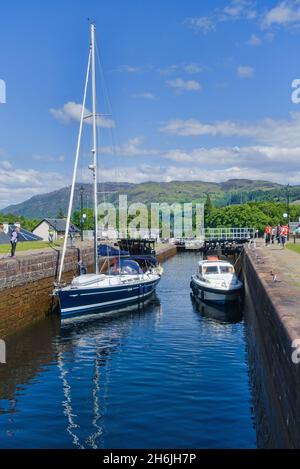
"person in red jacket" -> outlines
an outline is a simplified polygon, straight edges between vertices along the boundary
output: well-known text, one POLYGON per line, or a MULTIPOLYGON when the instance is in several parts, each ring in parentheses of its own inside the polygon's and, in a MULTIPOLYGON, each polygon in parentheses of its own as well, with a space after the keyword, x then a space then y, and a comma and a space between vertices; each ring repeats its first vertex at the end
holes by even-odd
POLYGON ((266 247, 268 247, 270 243, 271 234, 271 230, 272 230, 270 225, 268 224, 265 229, 265 243, 266 247))
POLYGON ((287 225, 283 225, 281 228, 281 233, 280 233, 282 248, 284 249, 286 241, 287 241, 288 233, 288 227, 287 225))

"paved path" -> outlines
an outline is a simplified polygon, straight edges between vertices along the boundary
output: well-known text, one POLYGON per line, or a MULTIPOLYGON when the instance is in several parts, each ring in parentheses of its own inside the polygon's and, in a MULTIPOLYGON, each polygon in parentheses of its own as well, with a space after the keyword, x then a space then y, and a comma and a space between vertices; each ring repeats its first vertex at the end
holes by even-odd
POLYGON ((260 239, 257 244, 257 255, 264 259, 270 267, 272 271, 276 276, 278 280, 286 281, 290 285, 292 285, 300 288, 300 254, 292 251, 286 248, 282 249, 280 245, 276 244, 272 245, 272 243, 268 248, 264 246, 263 242, 260 239))

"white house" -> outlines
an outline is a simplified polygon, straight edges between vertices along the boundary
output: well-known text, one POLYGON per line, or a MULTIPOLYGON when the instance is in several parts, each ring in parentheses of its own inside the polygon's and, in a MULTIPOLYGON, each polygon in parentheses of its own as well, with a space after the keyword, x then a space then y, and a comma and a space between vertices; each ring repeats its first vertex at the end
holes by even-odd
MULTIPOLYGON (((66 225, 66 219, 56 219, 44 218, 31 232, 43 239, 43 240, 48 241, 49 239, 49 232, 53 232, 53 240, 59 239, 64 237, 65 233, 66 225)), ((75 227, 76 233, 79 233, 79 229, 75 227)))

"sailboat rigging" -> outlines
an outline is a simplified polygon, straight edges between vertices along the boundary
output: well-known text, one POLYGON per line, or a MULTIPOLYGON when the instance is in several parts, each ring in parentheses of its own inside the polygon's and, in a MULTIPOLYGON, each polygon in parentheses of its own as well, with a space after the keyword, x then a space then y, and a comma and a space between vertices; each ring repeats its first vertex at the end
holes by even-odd
POLYGON ((119 257, 117 264, 104 273, 99 271, 99 249, 97 241, 98 229, 98 191, 97 143, 96 84, 95 49, 95 26, 93 22, 90 26, 91 40, 86 76, 76 151, 68 211, 65 235, 57 282, 54 288, 53 294, 58 296, 61 314, 63 318, 92 312, 99 313, 116 308, 121 309, 130 305, 145 301, 153 294, 161 276, 161 271, 155 261, 151 263, 139 263, 136 259, 119 257), (86 101, 90 73, 91 74, 92 92, 92 130, 93 134, 92 163, 89 167, 92 171, 93 183, 94 227, 94 273, 76 276, 69 285, 63 285, 62 277, 71 218, 82 134, 86 101))

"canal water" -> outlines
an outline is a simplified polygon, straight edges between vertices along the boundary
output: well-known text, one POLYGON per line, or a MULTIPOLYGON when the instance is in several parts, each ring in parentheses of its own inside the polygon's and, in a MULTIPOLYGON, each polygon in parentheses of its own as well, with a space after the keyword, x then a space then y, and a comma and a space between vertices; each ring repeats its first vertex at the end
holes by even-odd
POLYGON ((190 296, 189 281, 196 268, 198 254, 180 254, 164 263, 165 271, 157 291, 157 296, 146 308, 107 317, 71 322, 61 325, 58 317, 51 317, 10 339, 7 344, 7 365, 0 365, 0 448, 256 448, 256 441, 248 367, 244 322, 239 310, 229 310, 226 315, 222 309, 194 304, 190 296))

